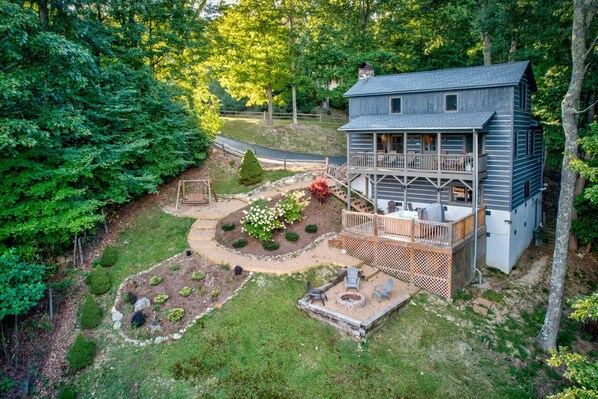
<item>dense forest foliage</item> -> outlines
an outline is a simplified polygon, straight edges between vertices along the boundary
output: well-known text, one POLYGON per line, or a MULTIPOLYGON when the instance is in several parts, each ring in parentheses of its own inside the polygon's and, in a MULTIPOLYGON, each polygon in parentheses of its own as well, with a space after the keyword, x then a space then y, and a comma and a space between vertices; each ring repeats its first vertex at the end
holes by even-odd
MULTIPOLYGON (((25 255, 51 253, 102 218, 101 209, 152 191, 166 178, 202 160, 211 136, 219 129, 218 107, 241 109, 249 105, 264 106, 269 102, 283 109, 291 109, 291 87, 297 89, 297 107, 306 113, 323 104, 346 110, 347 103, 342 93, 357 80, 357 66, 364 61, 373 65, 377 75, 530 59, 540 88, 535 96, 533 113, 544 125, 549 166, 559 168, 563 145, 559 108, 570 77, 572 1, 508 0, 243 0, 213 5, 206 1, 170 0, 166 1, 40 0, 34 1, 0 0, 0 174, 0 245, 17 248, 25 255)), ((590 56, 581 109, 595 102, 598 76, 595 50, 590 56)), ((594 115, 593 107, 579 117, 582 137, 594 115)), ((591 215, 582 223, 592 226, 593 210, 580 215, 591 215)), ((582 209, 594 209, 595 205, 583 200, 582 209)), ((597 34, 593 25, 590 36, 597 34)))

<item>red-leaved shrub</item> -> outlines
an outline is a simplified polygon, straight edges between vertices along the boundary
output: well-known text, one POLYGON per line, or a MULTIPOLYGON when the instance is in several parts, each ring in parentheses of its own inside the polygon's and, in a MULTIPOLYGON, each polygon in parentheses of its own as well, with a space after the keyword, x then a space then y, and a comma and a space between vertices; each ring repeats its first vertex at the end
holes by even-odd
POLYGON ((309 189, 313 197, 314 197, 321 203, 325 201, 332 193, 327 182, 326 178, 320 176, 315 179, 315 181, 310 184, 309 189))

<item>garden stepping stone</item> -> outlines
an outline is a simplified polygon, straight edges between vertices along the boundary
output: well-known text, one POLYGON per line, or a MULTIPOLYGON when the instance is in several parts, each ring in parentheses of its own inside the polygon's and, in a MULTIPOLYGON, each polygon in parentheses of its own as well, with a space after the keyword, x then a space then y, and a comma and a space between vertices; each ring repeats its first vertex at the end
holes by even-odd
POLYGON ((149 308, 151 304, 149 299, 144 297, 145 298, 142 298, 138 299, 134 306, 134 310, 135 312, 143 310, 149 308))
POLYGON ((113 327, 116 331, 117 330, 121 328, 121 321, 116 321, 113 323, 113 327))
POLYGON ((114 311, 113 313, 112 311, 111 317, 113 322, 121 321, 123 317, 123 314, 118 311, 114 311))
POLYGON ((214 237, 214 231, 212 230, 202 229, 204 230, 196 229, 192 229, 189 234, 188 239, 189 240, 212 240, 214 237))
POLYGON ((475 304, 473 307, 473 311, 484 316, 487 316, 488 312, 488 308, 475 304))
POLYGON ((483 307, 488 308, 486 309, 491 309, 493 305, 493 302, 481 297, 479 297, 475 299, 474 303, 483 307))
POLYGON ((211 230, 216 228, 218 221, 214 220, 198 219, 197 221, 193 223, 192 228, 192 229, 199 230, 208 229, 206 230, 211 230))

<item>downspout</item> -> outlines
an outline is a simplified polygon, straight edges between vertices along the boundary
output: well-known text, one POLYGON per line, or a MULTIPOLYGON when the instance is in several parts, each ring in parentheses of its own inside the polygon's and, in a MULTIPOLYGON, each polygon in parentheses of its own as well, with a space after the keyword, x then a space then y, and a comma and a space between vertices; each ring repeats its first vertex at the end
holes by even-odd
POLYGON ((477 268, 477 258, 478 236, 478 200, 479 202, 478 195, 479 173, 478 169, 479 163, 478 135, 477 131, 473 128, 474 144, 474 168, 473 201, 475 205, 474 210, 474 236, 473 261, 472 267, 474 271, 474 280, 475 278, 476 272, 479 277, 477 283, 482 283, 482 274, 481 270, 477 268))

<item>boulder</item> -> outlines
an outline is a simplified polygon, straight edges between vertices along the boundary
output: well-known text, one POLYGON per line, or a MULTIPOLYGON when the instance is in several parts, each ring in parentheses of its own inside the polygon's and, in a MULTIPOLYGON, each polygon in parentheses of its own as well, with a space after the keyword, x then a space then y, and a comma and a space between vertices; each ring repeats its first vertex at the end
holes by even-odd
POLYGON ((112 311, 111 317, 113 322, 121 321, 123 317, 123 315, 122 313, 118 311, 114 311, 113 313, 112 311))
POLYGON ((117 330, 121 328, 121 321, 116 321, 113 323, 113 327, 116 331, 117 330))
POLYGON ((137 300, 134 306, 134 312, 136 312, 147 309, 148 308, 151 306, 150 300, 148 298, 144 297, 137 300))

